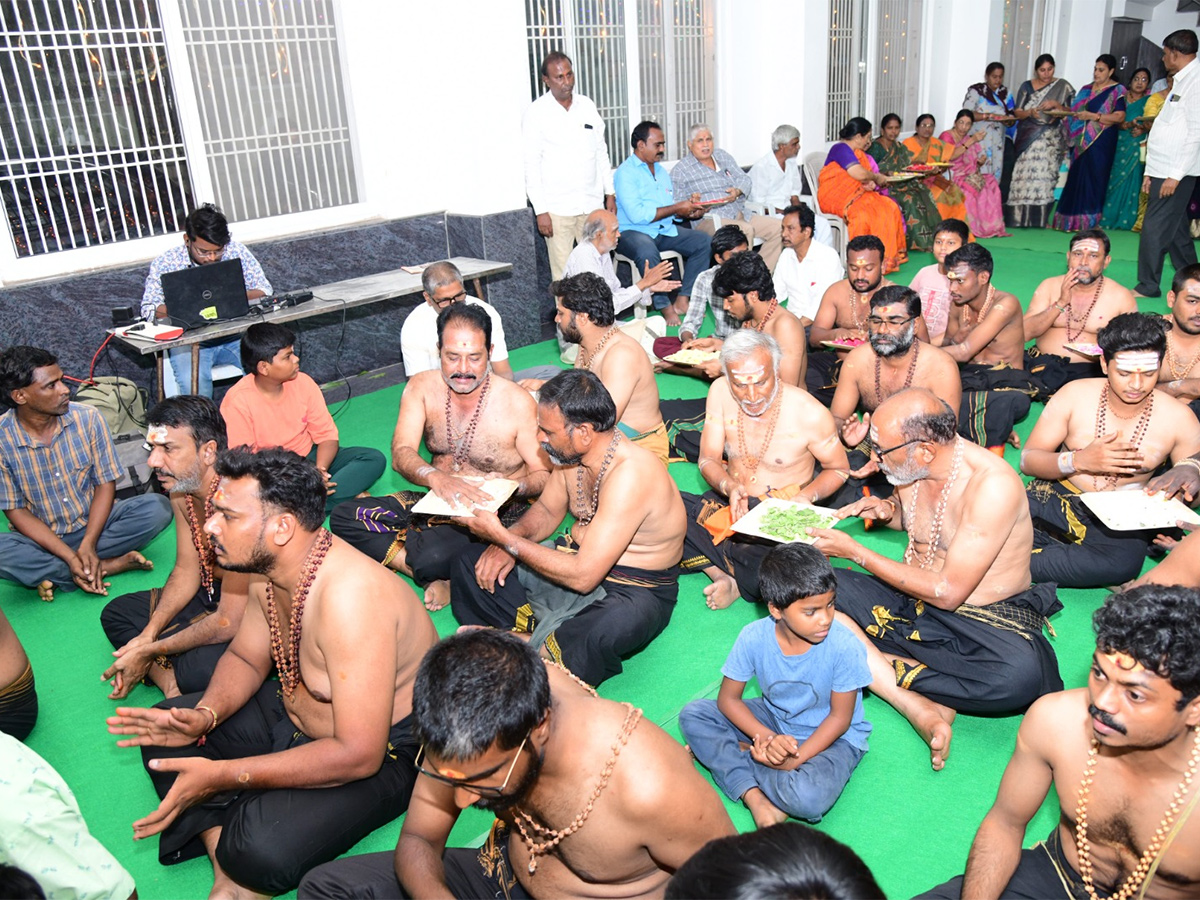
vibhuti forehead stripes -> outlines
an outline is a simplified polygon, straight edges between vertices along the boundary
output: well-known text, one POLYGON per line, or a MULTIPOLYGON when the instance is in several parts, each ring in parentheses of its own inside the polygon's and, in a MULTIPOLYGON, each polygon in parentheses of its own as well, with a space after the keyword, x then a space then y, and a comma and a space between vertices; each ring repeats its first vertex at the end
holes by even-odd
POLYGON ((1142 373, 1157 372, 1161 365, 1161 357, 1153 351, 1140 351, 1121 351, 1114 355, 1113 363, 1122 373, 1142 373))
POLYGON ((167 426, 163 425, 153 425, 147 428, 146 437, 148 442, 152 444, 166 444, 168 440, 167 426))

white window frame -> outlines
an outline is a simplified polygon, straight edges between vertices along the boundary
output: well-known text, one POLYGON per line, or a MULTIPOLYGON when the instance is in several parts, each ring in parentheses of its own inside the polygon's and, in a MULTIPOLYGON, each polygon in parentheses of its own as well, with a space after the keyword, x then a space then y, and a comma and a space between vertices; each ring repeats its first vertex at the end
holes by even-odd
MULTIPOLYGON (((92 270, 114 268, 146 262, 180 242, 179 232, 23 257, 18 258, 7 215, 0 215, 0 286, 13 285, 92 270)), ((206 156, 195 84, 184 43, 180 0, 150 0, 158 4, 170 68, 175 89, 175 100, 191 181, 192 194, 197 204, 213 200, 212 177, 206 156)), ((351 140, 358 203, 230 223, 235 238, 244 243, 265 240, 349 225, 378 217, 377 210, 366 201, 359 141, 351 140)), ((350 135, 357 135, 354 97, 345 52, 338 53, 350 135)), ((344 39, 341 0, 330 0, 341 50, 344 39)))

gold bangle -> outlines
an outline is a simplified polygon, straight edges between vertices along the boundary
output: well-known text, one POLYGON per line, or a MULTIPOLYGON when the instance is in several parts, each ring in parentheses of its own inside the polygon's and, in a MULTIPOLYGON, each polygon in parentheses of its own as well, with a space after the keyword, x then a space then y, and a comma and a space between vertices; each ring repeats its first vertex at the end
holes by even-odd
POLYGON ((208 711, 213 719, 212 725, 205 731, 206 735, 212 732, 218 724, 218 717, 215 711, 210 707, 206 705, 198 705, 194 709, 208 711))

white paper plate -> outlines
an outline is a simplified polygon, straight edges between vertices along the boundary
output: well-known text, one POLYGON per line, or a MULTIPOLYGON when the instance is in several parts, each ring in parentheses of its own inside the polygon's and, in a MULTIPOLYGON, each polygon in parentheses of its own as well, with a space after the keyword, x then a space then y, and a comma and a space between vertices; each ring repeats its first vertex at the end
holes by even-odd
POLYGON ((1115 490, 1111 491, 1081 493, 1080 498, 1089 510, 1109 528, 1119 531, 1175 528, 1178 520, 1200 525, 1200 515, 1177 499, 1166 499, 1164 494, 1148 495, 1142 490, 1115 490))
POLYGON ((828 518, 827 524, 818 527, 834 527, 839 520, 835 517, 833 510, 804 503, 776 498, 767 498, 731 525, 734 531, 776 542, 799 542, 811 544, 817 539, 808 535, 801 535, 791 540, 761 531, 763 519, 770 510, 811 509, 828 518))
MULTIPOLYGON (((505 503, 518 487, 518 482, 510 479, 488 479, 469 477, 463 479, 478 486, 493 498, 490 502, 479 507, 495 513, 505 503)), ((450 505, 431 490, 412 507, 412 512, 422 514, 474 518, 471 509, 450 505)))

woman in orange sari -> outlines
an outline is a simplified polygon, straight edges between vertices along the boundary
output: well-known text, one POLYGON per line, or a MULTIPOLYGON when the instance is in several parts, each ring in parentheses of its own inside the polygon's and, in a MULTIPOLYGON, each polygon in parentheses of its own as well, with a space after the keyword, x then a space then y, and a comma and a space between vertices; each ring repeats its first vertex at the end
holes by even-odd
POLYGON ((831 149, 818 178, 817 200, 823 212, 840 216, 846 221, 849 239, 868 234, 876 235, 883 243, 885 249, 884 274, 894 272, 908 259, 903 215, 897 203, 886 195, 887 177, 880 174, 874 160, 865 152, 871 143, 872 124, 864 118, 855 116, 844 126, 839 135, 840 139, 831 149))
MULTIPOLYGON (((913 155, 912 164, 950 163, 955 150, 953 146, 933 136, 936 122, 931 114, 923 114, 916 120, 916 133, 904 141, 904 145, 913 155)), ((960 188, 945 177, 943 173, 936 173, 923 180, 930 189, 943 220, 951 218, 967 221, 965 196, 960 188)))

